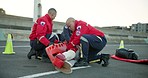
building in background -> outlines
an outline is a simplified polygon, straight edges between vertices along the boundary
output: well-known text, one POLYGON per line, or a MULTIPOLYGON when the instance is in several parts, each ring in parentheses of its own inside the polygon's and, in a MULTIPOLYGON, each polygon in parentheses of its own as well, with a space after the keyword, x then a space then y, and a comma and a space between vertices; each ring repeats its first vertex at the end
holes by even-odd
POLYGON ((132 26, 130 26, 131 30, 132 31, 137 32, 148 33, 148 23, 140 23, 140 22, 136 24, 132 24, 132 26))

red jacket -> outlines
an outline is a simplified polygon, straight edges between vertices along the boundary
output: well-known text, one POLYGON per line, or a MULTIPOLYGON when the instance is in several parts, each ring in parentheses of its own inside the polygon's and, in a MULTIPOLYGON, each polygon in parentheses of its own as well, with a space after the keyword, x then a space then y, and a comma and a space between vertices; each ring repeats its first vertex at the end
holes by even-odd
POLYGON ((76 51, 75 46, 80 44, 80 37, 84 34, 90 34, 102 37, 104 37, 104 33, 101 31, 93 27, 89 24, 86 24, 88 23, 81 21, 77 21, 76 19, 75 24, 75 31, 73 32, 68 45, 67 46, 68 51, 70 49, 71 49, 75 51, 76 51))
POLYGON ((46 46, 48 46, 50 42, 45 36, 47 35, 45 34, 51 34, 52 33, 52 29, 53 25, 52 21, 49 15, 47 13, 46 15, 37 19, 36 23, 34 23, 31 34, 30 33, 29 39, 32 40, 38 39, 40 42, 46 46))

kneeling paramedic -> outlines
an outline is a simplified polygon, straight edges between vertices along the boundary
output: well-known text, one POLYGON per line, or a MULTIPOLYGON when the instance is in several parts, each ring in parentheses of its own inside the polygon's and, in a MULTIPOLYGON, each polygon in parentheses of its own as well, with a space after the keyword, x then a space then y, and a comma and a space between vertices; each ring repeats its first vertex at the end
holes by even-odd
POLYGON ((54 8, 50 8, 48 11, 48 12, 49 13, 44 16, 37 19, 36 23, 34 23, 32 30, 32 31, 29 37, 30 41, 31 49, 27 56, 29 60, 30 58, 31 60, 31 57, 37 54, 41 56, 43 57, 41 58, 48 58, 48 57, 45 50, 46 47, 54 43, 54 41, 58 41, 58 39, 57 35, 52 33, 53 24, 52 21, 56 16, 57 12, 54 8))
POLYGON ((78 59, 74 66, 87 66, 89 63, 94 62, 98 63, 99 65, 103 60, 104 64, 102 64, 102 66, 106 66, 110 63, 108 61, 110 57, 110 55, 108 54, 99 54, 99 53, 105 46, 107 42, 107 41, 103 32, 99 30, 98 30, 85 22, 76 20, 73 18, 68 18, 66 22, 67 29, 68 27, 72 32, 72 34, 69 41, 67 45, 67 50, 69 50, 61 54, 57 54, 57 57, 63 60, 67 60, 74 59, 75 56, 76 58, 77 51, 79 49, 75 46, 79 45, 80 46, 80 50, 79 54, 80 52, 79 61, 78 59), (96 61, 99 60, 101 61, 96 61))

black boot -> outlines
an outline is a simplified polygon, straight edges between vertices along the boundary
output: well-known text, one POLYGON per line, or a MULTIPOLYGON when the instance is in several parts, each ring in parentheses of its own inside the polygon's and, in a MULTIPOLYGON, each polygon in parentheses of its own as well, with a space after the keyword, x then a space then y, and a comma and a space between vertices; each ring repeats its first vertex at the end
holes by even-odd
POLYGON ((36 55, 36 52, 32 47, 30 51, 27 55, 28 59, 31 59, 31 57, 36 55))
POLYGON ((74 67, 84 66, 88 66, 88 62, 85 60, 87 59, 81 58, 74 64, 74 67))
POLYGON ((41 60, 42 58, 42 52, 40 51, 36 51, 35 58, 36 59, 41 60))
POLYGON ((102 62, 103 60, 104 64, 102 64, 103 67, 107 67, 109 64, 110 54, 101 54, 101 61, 99 62, 102 62))

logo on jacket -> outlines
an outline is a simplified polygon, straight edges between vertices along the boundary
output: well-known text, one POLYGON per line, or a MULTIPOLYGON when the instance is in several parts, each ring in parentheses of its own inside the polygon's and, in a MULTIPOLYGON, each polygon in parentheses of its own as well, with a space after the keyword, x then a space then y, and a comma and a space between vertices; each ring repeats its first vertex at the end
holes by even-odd
POLYGON ((77 37, 78 35, 79 37, 81 33, 78 29, 76 32, 77 37))
POLYGON ((81 28, 81 26, 79 26, 78 25, 77 30, 80 30, 81 28))
POLYGON ((76 35, 79 36, 80 36, 81 32, 80 33, 81 27, 82 26, 78 26, 76 31, 76 35))
POLYGON ((42 20, 40 23, 41 26, 44 26, 45 24, 44 20, 43 22, 42 20))

